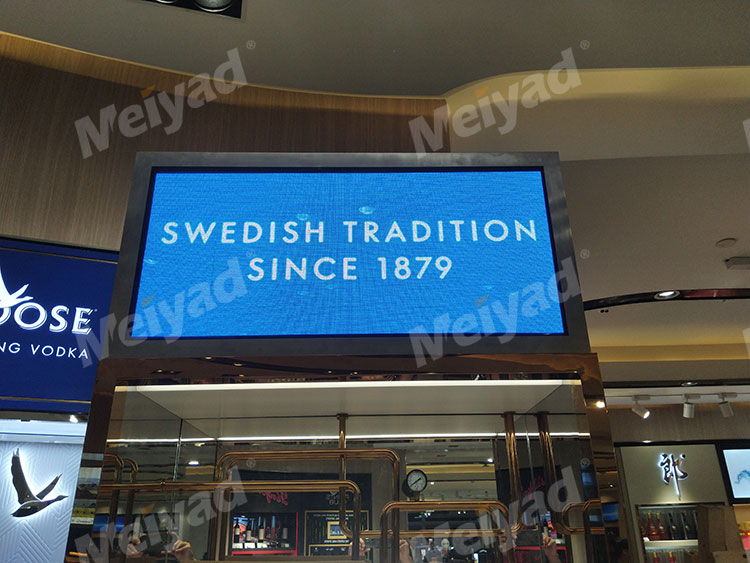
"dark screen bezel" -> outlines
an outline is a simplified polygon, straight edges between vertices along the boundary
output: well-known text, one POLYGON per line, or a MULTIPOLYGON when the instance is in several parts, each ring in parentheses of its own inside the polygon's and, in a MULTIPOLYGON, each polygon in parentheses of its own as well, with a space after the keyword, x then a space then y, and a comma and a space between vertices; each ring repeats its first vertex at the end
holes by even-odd
MULTIPOLYGON (((444 171, 452 169, 509 170, 541 170, 555 270, 562 270, 562 257, 570 257, 575 262, 557 155, 553 153, 475 153, 391 154, 287 153, 141 153, 137 156, 112 305, 117 320, 133 314, 148 224, 155 174, 163 171, 198 172, 223 171, 227 172, 254 171, 258 172, 303 171, 325 172, 348 171, 444 171)), ((208 355, 246 356, 251 355, 276 356, 329 354, 344 355, 413 355, 410 334, 251 336, 166 339, 160 338, 132 338, 129 329, 120 331, 111 341, 111 357, 184 357, 208 355)), ((579 294, 560 304, 565 333, 543 334, 518 334, 505 344, 489 334, 470 346, 460 346, 451 338, 444 339, 443 354, 494 353, 584 353, 589 351, 582 300, 579 294)))

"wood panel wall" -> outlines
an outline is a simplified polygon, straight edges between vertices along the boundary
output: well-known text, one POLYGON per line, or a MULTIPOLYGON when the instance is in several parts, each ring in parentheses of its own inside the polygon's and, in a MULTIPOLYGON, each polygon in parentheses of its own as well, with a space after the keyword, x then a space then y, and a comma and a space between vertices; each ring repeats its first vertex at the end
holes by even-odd
POLYGON ((173 93, 175 85, 188 81, 192 76, 137 65, 0 33, 0 235, 19 237, 115 250, 119 249, 134 160, 137 151, 358 152, 414 152, 408 121, 419 116, 429 116, 446 102, 438 98, 398 98, 342 95, 283 90, 247 85, 198 108, 186 108, 182 128, 169 136, 160 126, 130 139, 114 128, 108 149, 83 158, 74 122, 87 115, 98 125, 100 109, 114 103, 118 110, 133 104, 143 104, 143 89, 173 93))

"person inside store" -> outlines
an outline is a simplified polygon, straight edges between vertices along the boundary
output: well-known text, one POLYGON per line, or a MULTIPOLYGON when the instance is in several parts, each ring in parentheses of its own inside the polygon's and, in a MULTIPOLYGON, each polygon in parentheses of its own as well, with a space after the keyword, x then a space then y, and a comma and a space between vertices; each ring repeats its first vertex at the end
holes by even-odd
POLYGON ((428 548, 424 556, 423 561, 425 563, 442 563, 442 558, 443 556, 441 550, 436 548, 435 544, 433 539, 429 539, 428 548))
MULTIPOLYGON (((191 544, 180 539, 174 532, 170 532, 172 543, 162 545, 158 551, 158 555, 170 555, 180 563, 198 561, 193 554, 191 544)), ((126 559, 141 559, 147 557, 147 550, 143 549, 143 543, 142 539, 145 540, 147 536, 144 534, 142 538, 134 537, 127 546, 126 551, 126 559)))

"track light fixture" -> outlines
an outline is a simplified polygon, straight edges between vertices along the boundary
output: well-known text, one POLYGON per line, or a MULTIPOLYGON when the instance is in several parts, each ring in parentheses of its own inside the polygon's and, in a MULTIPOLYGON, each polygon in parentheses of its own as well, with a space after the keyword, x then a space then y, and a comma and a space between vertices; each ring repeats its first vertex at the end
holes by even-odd
POLYGON ((634 405, 631 410, 634 413, 640 417, 645 420, 649 417, 651 413, 649 409, 639 403, 646 401, 650 399, 650 396, 642 395, 633 397, 634 405))
MULTIPOLYGON (((719 405, 720 410, 723 417, 726 418, 733 417, 734 413, 733 409, 730 403, 727 399, 728 395, 724 394, 720 394, 719 397, 720 400, 719 405)), ((728 396, 732 395, 736 396, 736 394, 731 394, 728 396)))
POLYGON ((690 395, 685 395, 684 399, 683 408, 683 418, 690 419, 694 418, 695 414, 695 404, 691 401, 695 398, 690 395))

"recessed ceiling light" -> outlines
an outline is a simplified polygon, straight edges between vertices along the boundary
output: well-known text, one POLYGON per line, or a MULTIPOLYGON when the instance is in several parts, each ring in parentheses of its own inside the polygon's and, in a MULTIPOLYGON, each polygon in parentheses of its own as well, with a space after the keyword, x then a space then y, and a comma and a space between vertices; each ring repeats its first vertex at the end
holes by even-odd
POLYGON ((193 0, 196 5, 203 9, 207 11, 216 12, 220 12, 225 10, 233 4, 234 0, 193 0))
POLYGON ((680 292, 677 290, 668 290, 659 292, 654 295, 654 299, 659 300, 667 300, 675 298, 679 296, 680 292))
POLYGON ((71 414, 69 418, 69 421, 72 423, 78 423, 79 421, 78 417, 74 414, 71 414))
POLYGON ((726 248, 734 246, 737 242, 737 239, 732 237, 728 237, 730 238, 726 238, 718 240, 715 244, 716 247, 722 248, 726 248))
POLYGON ((236 367, 243 367, 243 364, 241 363, 235 362, 233 365, 236 367))
POLYGON ((187 465, 192 466, 196 466, 200 465, 199 461, 197 460, 190 460, 187 465))
POLYGON ((601 409, 605 408, 606 404, 604 400, 600 399, 595 402, 595 406, 600 409, 601 409))
POLYGON ((680 384, 682 385, 680 386, 687 387, 698 385, 696 381, 686 381, 680 384))
POLYGON ((487 458, 487 463, 493 463, 494 459, 493 461, 493 458, 489 457, 491 458, 487 458))

